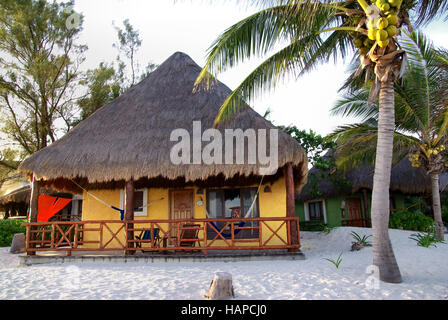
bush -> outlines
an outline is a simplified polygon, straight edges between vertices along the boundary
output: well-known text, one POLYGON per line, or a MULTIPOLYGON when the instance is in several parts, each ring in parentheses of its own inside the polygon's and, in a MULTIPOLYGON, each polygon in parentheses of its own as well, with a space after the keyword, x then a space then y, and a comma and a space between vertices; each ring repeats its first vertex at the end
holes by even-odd
POLYGON ((442 206, 442 218, 443 222, 447 227, 448 225, 448 206, 442 206))
POLYGON ((20 225, 25 222, 27 221, 23 220, 17 220, 9 219, 7 220, 0 220, 0 247, 7 247, 11 246, 11 244, 14 234, 19 233, 26 233, 26 228, 20 225))
POLYGON ((327 225, 320 221, 302 221, 304 222, 300 222, 300 230, 303 231, 314 231, 312 232, 319 231, 326 231, 327 229, 327 225))
POLYGON ((392 214, 390 218, 390 222, 389 224, 390 228, 417 231, 426 231, 430 229, 434 224, 434 219, 430 218, 419 212, 405 211, 401 211, 392 214))

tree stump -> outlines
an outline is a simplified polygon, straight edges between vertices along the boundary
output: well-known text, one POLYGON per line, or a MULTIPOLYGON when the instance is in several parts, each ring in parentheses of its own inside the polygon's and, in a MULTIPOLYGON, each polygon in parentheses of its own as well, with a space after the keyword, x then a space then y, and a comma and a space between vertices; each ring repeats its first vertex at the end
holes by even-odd
POLYGON ((234 298, 234 291, 232 281, 232 275, 228 273, 222 272, 217 272, 214 278, 211 283, 209 291, 204 297, 209 300, 224 300, 234 298))
POLYGON ((26 245, 25 240, 25 234, 21 233, 19 234, 14 234, 10 250, 10 253, 16 254, 20 253, 23 248, 24 250, 26 245))

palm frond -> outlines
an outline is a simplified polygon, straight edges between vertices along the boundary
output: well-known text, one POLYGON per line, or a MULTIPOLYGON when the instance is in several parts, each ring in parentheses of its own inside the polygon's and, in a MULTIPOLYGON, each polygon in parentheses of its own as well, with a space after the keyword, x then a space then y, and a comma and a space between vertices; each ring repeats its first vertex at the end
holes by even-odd
POLYGON ((276 53, 265 61, 252 72, 232 93, 225 101, 221 107, 215 122, 215 127, 219 122, 228 120, 236 113, 246 106, 244 101, 250 101, 255 98, 267 88, 273 88, 283 79, 287 76, 305 67, 310 56, 310 52, 315 52, 320 47, 322 40, 319 35, 313 34, 293 42, 289 45, 276 53))
POLYGON ((317 31, 330 20, 334 18, 334 13, 336 9, 313 2, 309 1, 298 2, 292 1, 293 4, 288 4, 264 9, 235 24, 226 30, 212 45, 209 49, 207 61, 196 82, 197 87, 202 81, 206 80, 209 87, 211 76, 224 71, 254 56, 261 56, 268 53, 277 44, 284 40, 290 41, 294 39, 299 39, 317 31))
POLYGON ((416 22, 415 23, 417 27, 421 27, 421 26, 425 25, 435 18, 439 17, 444 15, 446 20, 448 17, 447 11, 448 9, 448 2, 445 0, 419 0, 414 2, 413 10, 415 14, 416 18, 416 22))

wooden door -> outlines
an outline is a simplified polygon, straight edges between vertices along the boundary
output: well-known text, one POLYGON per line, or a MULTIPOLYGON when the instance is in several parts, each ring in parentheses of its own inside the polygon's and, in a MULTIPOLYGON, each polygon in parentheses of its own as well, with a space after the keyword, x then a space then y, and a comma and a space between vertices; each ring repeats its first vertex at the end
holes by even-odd
POLYGON ((348 226, 364 227, 365 225, 365 221, 363 217, 362 212, 361 202, 359 198, 349 198, 348 200, 347 198, 348 212, 348 226))
MULTIPOLYGON (((194 194, 193 190, 172 190, 170 193, 170 220, 187 219, 194 219, 194 194)), ((171 236, 177 236, 177 230, 174 226, 171 233, 171 236)))

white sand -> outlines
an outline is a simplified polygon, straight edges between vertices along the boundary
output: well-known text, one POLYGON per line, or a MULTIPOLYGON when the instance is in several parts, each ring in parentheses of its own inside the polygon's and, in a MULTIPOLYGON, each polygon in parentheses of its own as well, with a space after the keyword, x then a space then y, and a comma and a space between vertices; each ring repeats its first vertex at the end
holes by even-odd
POLYGON ((371 229, 351 228, 337 228, 329 234, 304 232, 302 243, 307 259, 303 261, 275 261, 222 263, 216 262, 194 263, 165 263, 143 264, 138 263, 118 264, 91 263, 43 265, 27 267, 18 267, 18 257, 8 253, 9 248, 0 248, 0 299, 203 299, 216 272, 228 272, 232 274, 235 288, 236 299, 285 299, 395 299, 448 299, 448 244, 442 244, 429 248, 418 247, 409 237, 413 232, 390 230, 393 246, 403 277, 403 283, 397 284, 379 283, 379 289, 365 287, 368 276, 365 271, 372 261, 372 248, 366 248, 356 252, 350 252, 352 237, 349 233, 353 230, 360 234, 371 234, 371 229), (323 258, 336 259, 342 251, 342 260, 339 270, 323 258))

